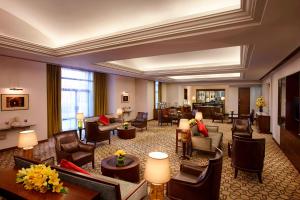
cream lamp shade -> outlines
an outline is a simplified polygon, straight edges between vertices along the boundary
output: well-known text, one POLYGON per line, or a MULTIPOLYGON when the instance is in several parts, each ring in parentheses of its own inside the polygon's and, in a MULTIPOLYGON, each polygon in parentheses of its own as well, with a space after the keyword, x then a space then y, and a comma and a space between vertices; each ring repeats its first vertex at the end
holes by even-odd
POLYGON ((192 96, 192 99, 193 101, 197 99, 196 98, 195 96, 192 96))
POLYGON ((77 113, 76 118, 78 121, 82 121, 84 118, 84 114, 82 113, 77 113))
POLYGON ((123 109, 119 108, 117 110, 117 115, 122 115, 123 113, 123 109))
POLYGON ((202 112, 197 112, 195 116, 195 119, 200 121, 201 120, 203 119, 203 115, 202 112))
POLYGON ((224 101, 225 99, 224 95, 223 97, 222 95, 221 100, 224 101))
POLYGON ((179 129, 184 130, 189 130, 190 129, 189 120, 187 119, 180 119, 179 125, 179 129))
POLYGON ((34 148, 32 147, 38 144, 36 133, 34 130, 26 130, 28 131, 23 131, 19 133, 18 143, 18 147, 21 148, 25 149, 26 150, 34 148))
POLYGON ((152 152, 150 153, 149 153, 147 161, 146 160, 145 171, 144 176, 146 180, 153 184, 162 184, 167 183, 170 179, 170 165, 169 161, 168 154, 161 152, 152 152))

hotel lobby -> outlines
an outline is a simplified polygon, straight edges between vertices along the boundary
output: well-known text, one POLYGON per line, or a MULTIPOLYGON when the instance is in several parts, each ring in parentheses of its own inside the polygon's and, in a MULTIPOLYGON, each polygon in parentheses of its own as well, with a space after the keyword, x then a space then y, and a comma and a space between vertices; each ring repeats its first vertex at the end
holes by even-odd
POLYGON ((140 1, 84 1, 26 0, 0 1, 0 173, 0 199, 103 199, 107 200, 172 199, 192 200, 279 199, 295 200, 300 199, 300 134, 300 37, 300 4, 299 0, 279 1, 256 0, 140 1))

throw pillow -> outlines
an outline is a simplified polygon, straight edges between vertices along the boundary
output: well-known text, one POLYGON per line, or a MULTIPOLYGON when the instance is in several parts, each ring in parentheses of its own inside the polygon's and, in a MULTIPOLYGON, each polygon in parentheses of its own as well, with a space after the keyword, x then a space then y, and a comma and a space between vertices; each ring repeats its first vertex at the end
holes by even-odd
POLYGON ((105 115, 102 115, 99 117, 99 121, 104 125, 109 125, 109 120, 105 115))
POLYGON ((191 131, 192 135, 195 136, 200 136, 200 131, 199 133, 197 125, 193 125, 195 126, 192 126, 191 131))
POLYGON ((76 141, 68 143, 62 144, 61 143, 62 150, 69 153, 73 153, 77 151, 78 149, 78 142, 76 141))
POLYGON ((81 168, 73 163, 64 159, 62 159, 60 163, 60 167, 74 171, 82 173, 88 175, 90 175, 90 173, 89 173, 85 170, 81 168))
POLYGON ((197 120, 197 124, 199 132, 201 133, 206 137, 208 137, 208 131, 204 124, 200 121, 197 120))

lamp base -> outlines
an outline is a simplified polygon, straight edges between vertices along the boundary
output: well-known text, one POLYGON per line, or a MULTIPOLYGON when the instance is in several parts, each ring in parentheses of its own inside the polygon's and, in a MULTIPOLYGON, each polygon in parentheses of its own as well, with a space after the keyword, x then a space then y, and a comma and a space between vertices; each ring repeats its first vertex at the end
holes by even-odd
POLYGON ((22 153, 23 157, 30 159, 33 159, 33 148, 29 148, 31 149, 22 149, 22 153))
POLYGON ((150 189, 150 200, 164 200, 164 184, 151 184, 150 189))

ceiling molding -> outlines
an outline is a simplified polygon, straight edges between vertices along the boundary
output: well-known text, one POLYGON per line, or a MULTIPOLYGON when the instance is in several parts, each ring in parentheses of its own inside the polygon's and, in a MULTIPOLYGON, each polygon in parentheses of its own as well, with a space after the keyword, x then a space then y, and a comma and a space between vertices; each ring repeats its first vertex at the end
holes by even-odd
POLYGON ((262 22, 261 21, 267 1, 268 0, 241 0, 241 8, 234 10, 215 14, 188 19, 165 24, 155 26, 127 32, 106 37, 80 42, 62 47, 56 48, 51 48, 28 42, 21 40, 3 36, 0 37, 0 46, 11 48, 38 54, 41 54, 59 57, 64 56, 70 56, 103 51, 143 44, 154 42, 186 37, 194 35, 199 35, 209 32, 207 31, 213 32, 228 29, 233 29, 239 27, 258 25, 262 22))
POLYGON ((206 67, 177 69, 173 70, 171 69, 165 70, 143 71, 137 70, 133 68, 128 67, 107 62, 105 62, 97 63, 96 65, 100 67, 109 68, 109 69, 128 73, 132 73, 138 75, 142 75, 150 77, 153 76, 159 76, 180 75, 187 75, 197 73, 205 74, 225 72, 242 72, 247 69, 247 67, 251 59, 253 53, 254 47, 254 45, 242 45, 241 48, 241 65, 235 65, 221 66, 223 67, 217 66, 212 66, 206 67))

